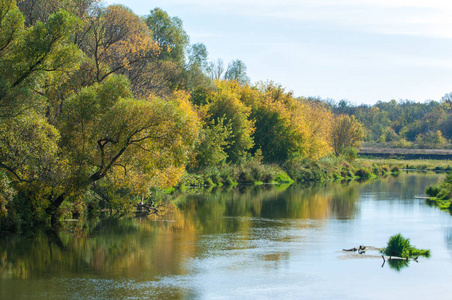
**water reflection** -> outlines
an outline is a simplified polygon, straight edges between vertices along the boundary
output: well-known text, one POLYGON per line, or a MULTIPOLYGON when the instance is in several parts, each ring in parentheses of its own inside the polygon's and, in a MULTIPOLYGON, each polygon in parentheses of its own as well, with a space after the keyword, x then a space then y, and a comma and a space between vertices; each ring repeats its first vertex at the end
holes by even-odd
MULTIPOLYGON (((212 249, 244 249, 250 247, 258 248, 263 241, 284 241, 291 238, 278 233, 292 226, 293 222, 283 222, 279 220, 327 220, 332 218, 345 219, 353 219, 356 213, 355 203, 359 195, 356 188, 357 183, 332 184, 327 187, 318 186, 302 189, 298 187, 264 187, 246 186, 230 191, 219 190, 202 195, 180 196, 175 206, 168 210, 164 216, 154 216, 138 219, 126 217, 106 217, 94 219, 86 223, 71 224, 70 232, 62 232, 58 235, 44 234, 30 240, 18 237, 2 242, 0 249, 0 278, 38 278, 66 272, 81 274, 87 273, 114 277, 118 275, 136 277, 146 274, 150 278, 167 274, 186 274, 183 262, 212 249), (203 239, 204 247, 197 246, 201 236, 212 235, 211 244, 206 245, 210 239, 203 239), (239 231, 241 235, 227 235, 239 231), (225 234, 222 238, 214 235, 225 234)), ((278 262, 286 259, 290 256, 287 251, 259 254, 260 260, 278 262)), ((321 226, 321 222, 314 225, 308 222, 298 222, 299 227, 321 226)))
POLYGON ((391 268, 392 269, 398 272, 400 272, 402 268, 408 267, 410 262, 405 260, 396 260, 392 259, 394 260, 389 260, 387 261, 388 263, 391 268))
POLYGON ((452 228, 447 228, 444 235, 445 237, 445 242, 447 247, 452 257, 452 228))
MULTIPOLYGON (((422 193, 426 185, 440 177, 436 176, 427 180, 422 176, 402 176, 398 179, 389 178, 361 183, 354 182, 328 183, 309 187, 287 186, 280 187, 266 186, 245 186, 230 190, 217 189, 205 194, 179 196, 171 207, 161 215, 144 218, 118 217, 99 217, 86 222, 66 224, 68 230, 55 235, 43 234, 32 239, 16 237, 0 241, 0 298, 8 299, 18 295, 23 296, 23 285, 34 283, 32 292, 52 298, 89 298, 93 292, 101 298, 158 298, 173 299, 206 297, 203 291, 207 285, 213 285, 220 290, 219 281, 235 284, 266 285, 266 281, 274 281, 276 275, 295 274, 309 282, 311 275, 299 274, 304 269, 318 275, 318 268, 324 272, 335 269, 334 265, 339 264, 339 269, 343 268, 335 253, 344 247, 344 240, 355 242, 387 225, 387 219, 361 219, 363 212, 361 199, 370 195, 376 200, 392 199, 413 204, 414 195, 422 193), (42 279, 54 285, 41 285, 42 279)), ((398 271, 407 266, 404 261, 388 261, 389 266, 398 271)), ((392 214, 391 207, 379 207, 388 211, 374 211, 374 215, 392 214)), ((452 250, 452 235, 450 229, 447 237, 448 245, 452 250)), ((375 264, 379 269, 380 263, 370 259, 375 264)), ((299 282, 295 282, 293 286, 299 286, 299 282)), ((360 260, 359 265, 367 263, 360 260)), ((288 283, 281 281, 282 286, 288 283)))

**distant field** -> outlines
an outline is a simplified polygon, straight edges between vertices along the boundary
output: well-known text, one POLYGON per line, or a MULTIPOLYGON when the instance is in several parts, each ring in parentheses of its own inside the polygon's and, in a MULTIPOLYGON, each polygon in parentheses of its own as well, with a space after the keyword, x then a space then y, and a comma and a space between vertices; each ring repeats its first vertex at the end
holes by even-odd
POLYGON ((452 149, 415 149, 393 148, 367 147, 364 147, 359 151, 359 155, 363 157, 393 158, 416 159, 445 159, 449 160, 452 159, 452 149))
POLYGON ((402 169, 414 169, 421 170, 442 171, 440 170, 447 171, 452 171, 452 160, 442 159, 404 159, 396 158, 398 159, 380 158, 376 158, 362 157, 357 159, 360 161, 364 161, 370 163, 374 163, 380 165, 387 165, 392 168, 392 167, 396 166, 402 169))

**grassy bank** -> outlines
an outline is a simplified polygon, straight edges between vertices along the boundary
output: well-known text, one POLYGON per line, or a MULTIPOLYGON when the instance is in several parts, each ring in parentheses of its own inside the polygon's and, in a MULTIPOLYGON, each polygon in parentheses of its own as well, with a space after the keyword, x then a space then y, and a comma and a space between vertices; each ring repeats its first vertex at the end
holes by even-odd
POLYGON ((225 165, 220 168, 213 167, 204 169, 196 174, 185 173, 178 187, 182 189, 186 187, 232 186, 242 184, 290 184, 295 183, 318 182, 329 180, 359 179, 363 180, 393 173, 399 173, 401 169, 398 165, 389 165, 385 162, 372 162, 361 160, 348 161, 340 157, 326 157, 318 160, 300 159, 293 159, 280 166, 276 164, 267 165, 255 160, 251 160, 241 164, 237 164, 225 165))
POLYGON ((425 192, 430 198, 425 201, 429 205, 436 206, 443 210, 446 210, 452 213, 452 172, 450 172, 443 181, 438 184, 433 185, 426 188, 425 192))
POLYGON ((380 165, 388 165, 390 168, 397 167, 400 169, 429 170, 432 171, 452 171, 452 160, 440 160, 418 159, 414 160, 396 159, 376 159, 362 158, 358 158, 356 161, 359 163, 367 162, 368 163, 380 165))

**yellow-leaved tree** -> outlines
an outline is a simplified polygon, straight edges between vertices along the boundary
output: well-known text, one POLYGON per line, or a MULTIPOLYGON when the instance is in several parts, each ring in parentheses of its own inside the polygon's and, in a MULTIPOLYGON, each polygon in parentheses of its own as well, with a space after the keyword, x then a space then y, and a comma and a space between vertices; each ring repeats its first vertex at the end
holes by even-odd
POLYGON ((127 189, 131 196, 136 195, 148 196, 150 186, 167 187, 175 185, 183 172, 186 160, 198 136, 198 118, 185 93, 175 93, 171 99, 134 99, 131 95, 130 87, 126 78, 121 76, 111 76, 102 83, 84 89, 65 104, 61 132, 61 145, 72 168, 68 179, 69 183, 62 192, 52 197, 48 212, 53 216, 56 210, 66 198, 75 193, 84 191, 94 185, 94 191, 100 192, 96 185, 127 189))
POLYGON ((359 148, 362 142, 364 135, 363 126, 356 120, 354 116, 349 116, 344 114, 336 117, 333 123, 333 127, 331 132, 332 136, 332 143, 335 155, 339 156, 344 153, 345 149, 355 148, 359 148))

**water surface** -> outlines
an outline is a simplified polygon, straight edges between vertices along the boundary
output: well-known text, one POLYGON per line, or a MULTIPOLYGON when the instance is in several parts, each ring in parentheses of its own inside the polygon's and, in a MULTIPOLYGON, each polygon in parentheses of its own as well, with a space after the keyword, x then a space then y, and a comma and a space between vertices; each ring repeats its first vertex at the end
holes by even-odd
POLYGON ((72 233, 62 233, 58 236, 43 235, 33 239, 15 238, 0 241, 0 299, 264 299, 397 299, 443 299, 448 298, 452 263, 452 216, 436 208, 427 206, 423 200, 416 197, 422 195, 425 187, 440 180, 443 175, 418 173, 363 182, 337 183, 308 188, 294 187, 244 187, 193 196, 179 196, 175 207, 161 216, 138 219, 122 218, 107 218, 94 220, 87 224, 74 224, 72 233), (431 249, 432 256, 404 266, 382 265, 383 261, 376 250, 361 255, 342 251, 360 245, 383 247, 390 236, 400 232, 418 247, 431 249))

